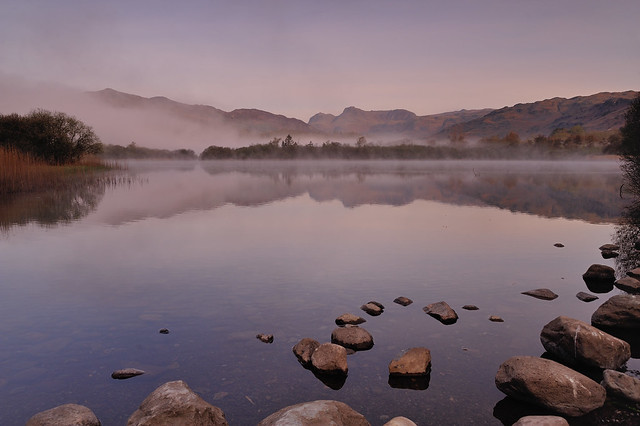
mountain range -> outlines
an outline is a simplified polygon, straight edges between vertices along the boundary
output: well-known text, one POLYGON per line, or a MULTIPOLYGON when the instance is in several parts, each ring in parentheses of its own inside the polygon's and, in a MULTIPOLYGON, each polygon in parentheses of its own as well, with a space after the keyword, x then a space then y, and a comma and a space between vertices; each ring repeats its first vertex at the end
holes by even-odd
POLYGON ((143 111, 156 113, 187 125, 197 124, 201 128, 210 129, 212 135, 221 127, 234 129, 240 136, 258 137, 257 143, 273 137, 283 137, 290 133, 295 139, 299 137, 316 137, 318 142, 334 138, 351 142, 362 135, 372 141, 410 141, 417 143, 447 139, 452 135, 463 135, 467 138, 477 138, 493 136, 501 137, 513 130, 522 137, 532 137, 538 135, 548 135, 557 128, 569 128, 579 125, 588 131, 603 131, 619 128, 624 122, 624 113, 631 102, 639 93, 635 91, 598 93, 593 95, 570 98, 555 98, 496 109, 464 110, 421 116, 403 109, 380 111, 365 111, 352 106, 346 108, 338 115, 319 113, 311 117, 308 122, 256 109, 238 109, 228 112, 211 106, 180 103, 164 97, 147 98, 110 89, 87 93, 96 101, 122 111, 143 111))

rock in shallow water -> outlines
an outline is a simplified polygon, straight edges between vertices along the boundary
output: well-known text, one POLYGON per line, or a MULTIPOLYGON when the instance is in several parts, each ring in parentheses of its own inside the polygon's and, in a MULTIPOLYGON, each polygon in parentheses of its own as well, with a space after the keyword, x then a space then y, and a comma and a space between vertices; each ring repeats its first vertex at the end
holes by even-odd
POLYGON ((606 265, 596 264, 592 264, 588 269, 583 275, 583 279, 591 291, 600 292, 604 291, 596 291, 591 287, 597 287, 608 288, 608 286, 612 287, 615 280, 615 273, 614 269, 606 265))
POLYGON ((366 322, 366 319, 349 313, 344 313, 346 314, 343 314, 335 320, 336 325, 342 326, 347 324, 356 325, 366 322))
POLYGON ((613 396, 631 401, 633 402, 640 403, 640 380, 620 372, 612 370, 605 370, 603 374, 603 380, 601 383, 605 388, 608 396, 613 396))
POLYGON ((551 360, 528 356, 516 356, 507 360, 500 366, 495 378, 495 382, 498 389, 512 398, 537 405, 567 416, 580 416, 603 406, 606 398, 606 393, 603 387, 589 378, 563 365, 551 360))
POLYGON ((407 306, 413 303, 414 302, 410 299, 402 296, 397 298, 392 302, 399 304, 403 306, 407 306))
POLYGON ((567 420, 562 417, 558 416, 526 416, 521 418, 515 423, 511 426, 569 426, 567 420))
POLYGON ((160 426, 177 425, 219 426, 227 426, 228 424, 221 409, 208 403, 192 391, 185 382, 180 380, 165 383, 153 391, 141 404, 138 410, 133 413, 127 422, 127 426, 143 426, 156 425, 160 426))
POLYGON ((255 337, 259 340, 265 343, 273 343, 274 339, 274 336, 271 334, 259 334, 255 337))
POLYGON ((640 293, 640 280, 628 276, 620 279, 613 284, 618 288, 628 293, 636 294, 634 293, 640 293))
POLYGON ((553 300, 555 299, 559 296, 549 289, 543 288, 539 289, 536 289, 527 291, 520 293, 522 294, 534 297, 535 298, 543 300, 553 300))
POLYGON ((477 306, 473 305, 465 305, 461 308, 467 310, 479 310, 479 308, 477 306))
POLYGON ((598 297, 585 292, 578 292, 576 295, 577 298, 582 301, 587 302, 591 302, 598 299, 598 297))
POLYGON ((87 407, 75 404, 66 404, 38 413, 30 418, 27 422, 25 426, 101 426, 100 422, 93 412, 87 407))
POLYGON ((113 372, 112 372, 111 376, 114 380, 115 379, 121 380, 126 379, 140 375, 145 374, 145 371, 133 368, 128 368, 126 369, 117 370, 113 372))
POLYGON ((547 351, 569 365, 579 365, 604 369, 618 369, 625 365, 631 356, 630 345, 624 341, 608 334, 582 321, 564 316, 559 316, 544 326, 540 335, 541 343, 547 351))
POLYGON ((318 348, 312 353, 311 358, 312 366, 319 372, 323 374, 338 374, 345 375, 348 373, 347 352, 343 346, 331 343, 325 343, 318 346, 318 348))
POLYGON ((604 327, 626 329, 631 329, 640 328, 640 296, 634 295, 617 295, 612 297, 601 305, 593 314, 591 318, 591 323, 598 327, 604 327))
POLYGON ((383 425, 384 426, 417 426, 417 424, 409 419, 405 417, 401 416, 392 418, 389 422, 388 422, 383 425))
POLYGON ((295 354, 298 360, 303 366, 307 367, 311 367, 311 357, 314 351, 320 346, 319 342, 313 339, 309 338, 302 338, 292 349, 293 353, 295 354))
POLYGON ((424 307, 423 310, 424 312, 440 321, 442 323, 448 325, 453 324, 457 321, 458 317, 457 313, 445 302, 441 301, 436 303, 430 304, 424 307))
POLYGON ((392 360, 388 366, 389 374, 392 375, 408 376, 425 375, 429 374, 431 369, 431 355, 429 349, 422 347, 416 347, 408 350, 398 357, 392 360))
POLYGON ((504 322, 504 319, 499 316, 495 315, 491 315, 489 318, 489 321, 494 322, 504 322))
POLYGON ((373 338, 370 333, 366 330, 358 326, 352 325, 347 325, 347 326, 334 329, 331 336, 331 342, 354 350, 367 350, 374 346, 373 338))
POLYGON ((370 303, 365 304, 360 307, 360 309, 372 316, 377 316, 382 314, 383 313, 383 309, 380 305, 373 302, 368 302, 370 303))
POLYGON ((347 405, 338 401, 326 400, 310 401, 286 407, 267 417, 258 423, 258 426, 313 425, 354 426, 369 426, 370 424, 363 415, 357 412, 347 405))

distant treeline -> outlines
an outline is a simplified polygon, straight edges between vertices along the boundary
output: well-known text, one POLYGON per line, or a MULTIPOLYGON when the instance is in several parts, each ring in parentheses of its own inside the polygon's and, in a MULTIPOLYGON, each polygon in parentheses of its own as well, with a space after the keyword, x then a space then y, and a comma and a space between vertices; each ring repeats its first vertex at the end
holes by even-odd
POLYGON ((193 150, 187 149, 168 150, 164 149, 156 149, 136 146, 135 141, 126 146, 116 145, 104 145, 102 156, 109 159, 163 159, 186 160, 194 160, 199 158, 193 150))
POLYGON ((557 129, 549 136, 537 136, 533 139, 521 140, 517 133, 511 132, 502 137, 483 138, 477 143, 468 143, 464 136, 457 135, 451 138, 449 144, 416 144, 408 142, 391 145, 380 145, 368 143, 365 137, 359 137, 354 146, 329 140, 317 146, 311 142, 303 145, 296 142, 289 134, 284 140, 275 137, 268 143, 236 148, 217 146, 210 146, 201 153, 200 158, 204 160, 215 159, 390 159, 484 159, 551 158, 581 155, 618 154, 620 149, 620 136, 618 131, 600 132, 586 132, 579 125, 570 129, 557 129))

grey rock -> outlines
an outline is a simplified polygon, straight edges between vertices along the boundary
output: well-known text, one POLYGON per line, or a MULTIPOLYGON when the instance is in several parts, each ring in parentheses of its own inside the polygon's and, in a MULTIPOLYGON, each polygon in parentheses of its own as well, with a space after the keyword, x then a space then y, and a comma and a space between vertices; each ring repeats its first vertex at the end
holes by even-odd
POLYGON ((585 292, 578 292, 576 295, 577 298, 582 301, 587 302, 591 302, 598 299, 598 297, 585 292))
POLYGON ((591 318, 592 324, 598 327, 605 327, 625 329, 636 328, 640 328, 640 296, 634 295, 615 295, 601 305, 593 314, 591 318))
POLYGON ((145 374, 145 371, 133 368, 128 368, 126 369, 122 369, 112 372, 111 377, 114 379, 122 380, 126 379, 140 375, 145 374))
POLYGON ((348 326, 335 328, 331 335, 331 342, 354 350, 367 350, 374 346, 373 338, 368 331, 358 326, 352 325, 346 325, 348 326))
POLYGON ((370 302, 366 304, 365 304, 360 307, 360 309, 364 311, 370 315, 375 316, 381 315, 383 312, 383 308, 382 308, 377 304, 370 302))
POLYGON ((406 417, 400 416, 393 418, 382 426, 417 426, 417 424, 406 417))
POLYGON ((370 424, 363 415, 357 412, 347 405, 338 401, 326 400, 310 401, 286 407, 270 415, 258 423, 258 426, 328 425, 339 426, 369 426, 370 424))
POLYGON ((624 341, 608 334, 582 321, 564 316, 559 316, 544 326, 540 335, 541 343, 547 351, 569 365, 579 365, 604 369, 619 369, 631 358, 630 345, 624 341))
POLYGON ((127 422, 127 426, 159 426, 182 425, 207 426, 228 426, 223 410, 208 403, 192 391, 185 382, 180 380, 165 383, 153 391, 141 404, 138 410, 133 413, 127 422))
POLYGON ((498 389, 512 398, 543 407, 563 415, 572 416, 580 416, 603 406, 606 398, 606 393, 603 387, 589 378, 563 365, 551 360, 528 356, 515 356, 504 362, 499 368, 495 378, 495 382, 498 389))
POLYGON ((620 279, 616 281, 614 285, 618 288, 628 293, 636 294, 634 293, 640 293, 640 280, 628 276, 620 279))
POLYGON ((259 334, 255 337, 259 340, 265 343, 273 343, 274 339, 274 336, 271 334, 259 334))
POLYGON ((458 318, 457 314, 446 302, 443 301, 431 304, 424 307, 423 311, 429 315, 435 318, 444 324, 452 324, 456 322, 458 318))
POLYGON ((302 338, 297 344, 293 346, 292 351, 296 356, 298 360, 303 366, 308 367, 311 365, 311 357, 314 351, 320 346, 319 342, 313 339, 309 338, 302 338))
POLYGON ((402 296, 397 298, 392 302, 399 304, 403 306, 407 306, 413 303, 414 302, 410 299, 402 296))
POLYGON ((640 404, 640 380, 620 372, 612 370, 605 370, 603 374, 603 381, 600 383, 605 387, 608 396, 613 396, 635 402, 640 404))
POLYGON ((93 412, 87 407, 75 404, 65 404, 36 414, 27 421, 26 426, 101 426, 100 422, 93 412))
POLYGON ((335 323, 340 326, 349 324, 354 325, 360 324, 366 322, 366 319, 349 313, 345 313, 340 316, 341 317, 336 318, 335 323))
POLYGON ((431 367, 431 355, 429 349, 422 347, 415 347, 407 350, 400 356, 392 360, 389 364, 388 369, 390 375, 398 375, 407 376, 426 375, 430 373, 431 367))
POLYGON ((323 374, 338 374, 345 375, 348 373, 347 352, 343 346, 331 343, 325 343, 318 346, 318 348, 312 353, 311 358, 312 366, 319 372, 323 374))
POLYGON ((535 416, 526 416, 519 419, 513 426, 569 426, 567 420, 562 417, 558 416, 535 416))
POLYGON ((520 293, 522 294, 534 297, 535 298, 543 300, 553 300, 555 299, 559 296, 549 289, 543 288, 539 289, 536 289, 527 291, 520 293))

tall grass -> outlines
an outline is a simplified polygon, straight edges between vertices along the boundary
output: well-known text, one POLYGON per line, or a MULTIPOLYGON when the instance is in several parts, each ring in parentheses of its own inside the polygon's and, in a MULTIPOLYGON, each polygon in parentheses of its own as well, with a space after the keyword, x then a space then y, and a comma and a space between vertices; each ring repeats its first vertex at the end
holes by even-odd
POLYGON ((59 166, 50 165, 34 158, 27 154, 11 148, 0 147, 0 194, 13 194, 43 191, 61 186, 67 183, 72 177, 89 172, 101 170, 107 170, 118 167, 92 158, 87 159, 73 165, 59 166))

